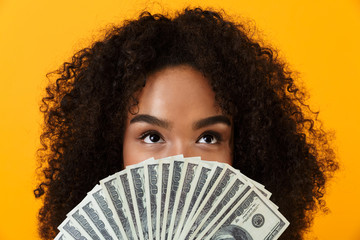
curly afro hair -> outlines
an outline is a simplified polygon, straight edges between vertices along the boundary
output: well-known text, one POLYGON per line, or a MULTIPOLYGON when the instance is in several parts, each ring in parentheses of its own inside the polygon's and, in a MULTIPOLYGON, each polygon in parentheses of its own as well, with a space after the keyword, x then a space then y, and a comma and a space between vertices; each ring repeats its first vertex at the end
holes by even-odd
POLYGON ((43 147, 39 149, 39 161, 41 165, 39 174, 41 181, 34 191, 36 197, 42 197, 44 203, 39 212, 40 234, 43 239, 51 239, 57 234, 57 227, 65 218, 67 213, 79 203, 99 180, 115 172, 123 169, 122 152, 122 145, 125 122, 130 108, 136 101, 134 94, 144 86, 148 74, 169 66, 189 65, 198 70, 208 78, 216 96, 216 100, 224 112, 233 117, 234 153, 233 166, 239 169, 246 175, 264 184, 272 193, 272 199, 291 224, 280 239, 302 239, 303 234, 310 226, 315 210, 326 209, 323 198, 326 181, 338 167, 334 153, 329 143, 329 134, 323 130, 317 118, 317 113, 313 113, 305 103, 305 93, 294 82, 293 74, 277 56, 275 50, 262 46, 252 38, 246 25, 229 21, 221 13, 199 8, 191 9, 187 8, 172 17, 144 12, 135 20, 126 21, 120 26, 111 28, 104 38, 75 54, 70 62, 65 62, 61 68, 51 74, 57 80, 47 86, 40 110, 44 113, 44 124, 41 142, 43 147))

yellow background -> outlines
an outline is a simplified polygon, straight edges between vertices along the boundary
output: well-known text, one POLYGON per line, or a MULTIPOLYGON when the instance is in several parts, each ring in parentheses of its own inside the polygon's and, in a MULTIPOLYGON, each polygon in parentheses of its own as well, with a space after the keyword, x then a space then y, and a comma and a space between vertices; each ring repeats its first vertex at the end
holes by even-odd
POLYGON ((267 41, 280 50, 280 54, 291 63, 291 67, 299 72, 311 96, 310 103, 314 110, 320 110, 319 118, 324 122, 325 127, 336 131, 336 149, 342 168, 331 183, 326 200, 332 212, 327 215, 318 214, 308 238, 316 236, 320 239, 360 239, 360 206, 359 202, 360 166, 359 142, 360 128, 360 59, 360 1, 350 0, 304 0, 300 1, 278 0, 221 0, 195 1, 160 1, 156 3, 140 0, 105 0, 99 1, 81 0, 0 0, 0 177, 0 239, 38 239, 36 232, 36 214, 41 202, 34 199, 32 192, 35 185, 36 150, 39 146, 41 116, 38 110, 41 95, 47 82, 44 74, 55 69, 78 49, 87 45, 98 35, 99 31, 111 23, 118 23, 124 18, 133 18, 143 9, 174 9, 189 5, 211 6, 217 9, 222 8, 230 15, 239 15, 247 19, 253 19, 267 41))

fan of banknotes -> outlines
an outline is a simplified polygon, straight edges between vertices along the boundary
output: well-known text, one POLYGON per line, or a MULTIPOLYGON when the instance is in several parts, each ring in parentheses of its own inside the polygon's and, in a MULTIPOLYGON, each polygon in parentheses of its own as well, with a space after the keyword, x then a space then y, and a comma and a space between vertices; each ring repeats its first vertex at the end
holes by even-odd
POLYGON ((289 223, 279 211, 277 206, 269 200, 271 194, 264 186, 245 176, 238 170, 224 163, 203 160, 199 157, 185 158, 181 155, 156 160, 152 158, 131 166, 100 181, 74 209, 68 213, 66 218, 59 227, 60 232, 55 239, 118 239, 143 240, 154 239, 158 240, 185 239, 189 240, 194 239, 277 239, 284 231, 288 227, 289 223))

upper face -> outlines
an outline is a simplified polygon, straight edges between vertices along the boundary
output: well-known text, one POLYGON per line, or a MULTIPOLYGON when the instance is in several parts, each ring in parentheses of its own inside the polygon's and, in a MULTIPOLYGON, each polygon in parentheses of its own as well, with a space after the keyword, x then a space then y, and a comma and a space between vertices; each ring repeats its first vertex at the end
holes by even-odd
POLYGON ((157 159, 174 155, 182 154, 186 157, 200 156, 204 160, 224 162, 230 164, 232 161, 232 147, 231 143, 232 131, 232 127, 231 118, 223 114, 221 110, 217 105, 215 99, 215 94, 212 90, 208 80, 199 72, 188 66, 177 66, 166 68, 148 76, 145 87, 142 89, 137 98, 139 102, 136 115, 129 112, 124 136, 123 149, 123 153, 124 165, 126 166, 140 162, 151 157, 157 159))

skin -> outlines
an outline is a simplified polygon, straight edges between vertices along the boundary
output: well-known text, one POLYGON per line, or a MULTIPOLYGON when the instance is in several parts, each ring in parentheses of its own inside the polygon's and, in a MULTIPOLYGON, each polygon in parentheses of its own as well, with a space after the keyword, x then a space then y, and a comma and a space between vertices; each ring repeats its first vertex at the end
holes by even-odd
POLYGON ((182 154, 186 157, 201 156, 202 159, 210 161, 217 161, 232 164, 232 127, 231 118, 223 114, 221 110, 217 105, 215 99, 215 95, 208 81, 199 71, 195 70, 189 66, 181 65, 182 66, 169 67, 149 75, 146 81, 146 85, 139 93, 137 97, 139 102, 136 114, 129 113, 124 136, 123 153, 124 165, 126 166, 138 163, 151 157, 156 159, 174 155, 182 154))

